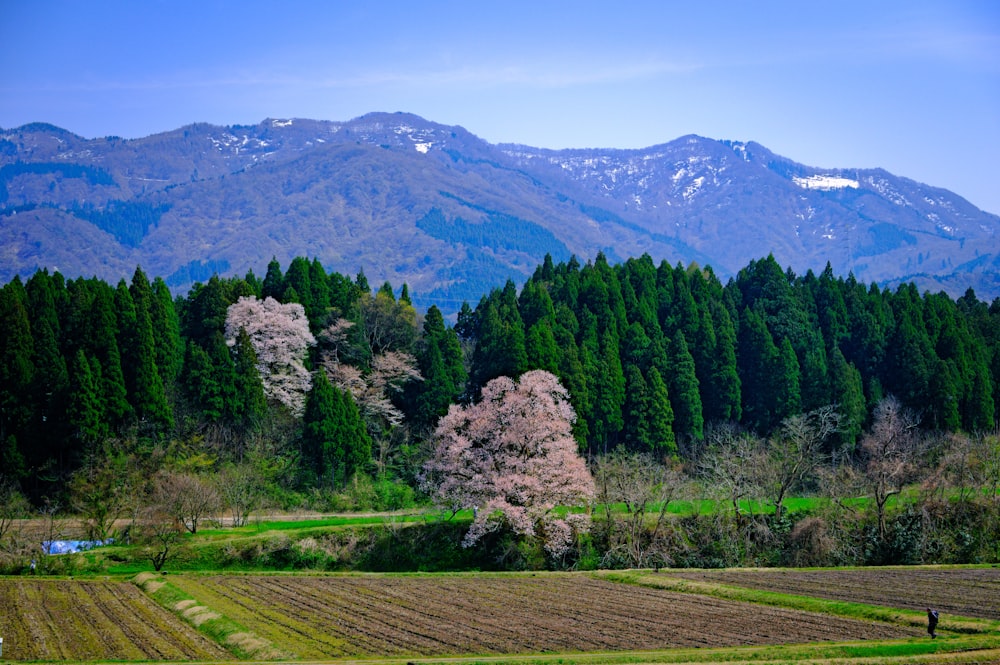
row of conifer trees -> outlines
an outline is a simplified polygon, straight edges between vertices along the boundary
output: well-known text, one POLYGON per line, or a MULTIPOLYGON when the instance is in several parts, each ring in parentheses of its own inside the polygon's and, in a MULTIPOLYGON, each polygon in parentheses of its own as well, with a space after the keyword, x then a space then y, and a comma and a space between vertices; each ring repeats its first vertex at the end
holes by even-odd
POLYGON ((943 293, 921 293, 910 283, 893 290, 834 276, 829 266, 820 274, 795 275, 770 257, 752 262, 724 284, 708 267, 657 264, 647 255, 612 265, 601 254, 589 262, 545 260, 520 289, 511 281, 461 308, 450 326, 437 306, 418 311, 406 286, 371 289, 363 272, 352 278, 326 271, 318 260, 295 258, 285 271, 273 260, 263 277, 212 278, 175 298, 159 276, 151 281, 141 269, 117 285, 40 270, 26 280, 15 278, 0 290, 0 473, 35 498, 47 496, 78 468, 103 452, 108 441, 129 440, 133 449, 152 451, 171 442, 206 446, 218 458, 237 458, 262 440, 300 468, 292 483, 319 484, 326 470, 323 454, 310 449, 310 434, 332 418, 351 441, 337 458, 355 470, 413 479, 422 446, 450 404, 473 401, 488 380, 540 368, 554 373, 568 390, 578 417, 573 431, 582 451, 593 457, 622 447, 663 457, 681 457, 704 437, 706 423, 731 422, 765 435, 790 416, 834 403, 842 415, 842 429, 828 445, 849 454, 877 402, 890 393, 919 413, 925 429, 983 431, 995 427, 1000 392, 1000 301, 982 303, 971 290, 956 300, 943 293), (227 312, 240 297, 300 304, 316 341, 302 362, 330 407, 317 410, 318 396, 306 396, 302 414, 262 395, 259 358, 247 339, 226 337, 227 312), (372 384, 387 353, 408 357, 419 374, 388 385, 372 384), (354 372, 327 372, 334 365, 354 372))

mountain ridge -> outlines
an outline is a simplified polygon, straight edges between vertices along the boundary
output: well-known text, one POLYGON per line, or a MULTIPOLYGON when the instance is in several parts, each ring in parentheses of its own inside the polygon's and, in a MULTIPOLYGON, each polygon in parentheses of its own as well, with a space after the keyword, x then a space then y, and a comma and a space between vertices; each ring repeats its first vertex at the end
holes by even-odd
POLYGON ((454 310, 510 278, 520 283, 552 249, 587 260, 602 252, 612 261, 648 253, 657 261, 709 263, 723 279, 768 253, 795 271, 822 270, 828 261, 837 274, 887 286, 913 280, 921 290, 943 290, 956 297, 972 286, 980 297, 1000 298, 1000 217, 979 210, 958 195, 877 169, 823 169, 800 164, 757 143, 710 139, 693 135, 641 149, 546 149, 514 144, 491 144, 458 126, 441 125, 412 114, 371 113, 348 121, 268 119, 256 125, 217 126, 201 122, 140 139, 86 138, 42 122, 0 131, 0 281, 45 267, 71 276, 126 277, 139 265, 181 290, 217 271, 226 274, 261 273, 272 256, 286 266, 294 256, 316 257, 328 268, 348 275, 362 269, 373 282, 407 283, 416 302, 454 310))

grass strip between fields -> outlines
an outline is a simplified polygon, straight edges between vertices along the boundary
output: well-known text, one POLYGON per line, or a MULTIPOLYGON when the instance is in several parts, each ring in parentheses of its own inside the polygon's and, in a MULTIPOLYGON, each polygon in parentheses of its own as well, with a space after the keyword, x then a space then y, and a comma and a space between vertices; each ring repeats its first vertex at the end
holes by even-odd
MULTIPOLYGON (((691 580, 671 577, 668 572, 655 572, 634 570, 630 571, 596 571, 591 574, 604 580, 687 593, 712 596, 717 598, 860 619, 885 622, 899 625, 924 626, 927 620, 925 612, 904 609, 774 592, 726 584, 691 580)), ((983 619, 947 615, 938 626, 938 631, 965 634, 1000 634, 1000 622, 983 619)))
POLYGON ((900 665, 912 663, 1000 663, 1000 644, 990 635, 952 637, 938 641, 920 640, 877 642, 859 642, 710 648, 689 648, 647 651, 520 655, 512 656, 387 659, 343 660, 329 661, 345 665, 363 663, 374 665, 545 665, 659 665, 693 663, 703 665, 733 663, 815 665, 900 665))
POLYGON ((256 635, 238 623, 199 603, 196 599, 153 573, 141 573, 131 580, 158 604, 176 615, 241 660, 282 660, 295 658, 293 654, 282 651, 269 642, 256 635))

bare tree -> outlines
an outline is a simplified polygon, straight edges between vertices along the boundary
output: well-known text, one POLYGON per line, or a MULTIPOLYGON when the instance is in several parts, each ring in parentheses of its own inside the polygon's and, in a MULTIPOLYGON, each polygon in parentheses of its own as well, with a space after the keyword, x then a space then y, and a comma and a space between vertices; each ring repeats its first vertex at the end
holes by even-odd
POLYGON ((142 555, 149 559, 156 571, 160 571, 168 560, 178 552, 183 534, 183 529, 174 516, 159 505, 149 505, 142 511, 139 523, 139 537, 142 555))
POLYGON ((989 433, 983 433, 976 435, 973 439, 973 458, 972 462, 983 491, 988 496, 993 500, 1000 502, 1000 454, 1000 430, 995 430, 989 433))
POLYGON ((914 411, 905 408, 895 397, 889 396, 880 401, 875 408, 872 429, 863 436, 860 444, 861 478, 869 496, 874 500, 877 514, 879 538, 884 541, 886 537, 886 507, 890 498, 900 493, 905 485, 913 479, 921 449, 921 441, 917 431, 919 421, 914 411))
POLYGON ((260 474, 250 463, 246 462, 238 465, 225 467, 218 475, 216 479, 216 489, 224 504, 231 512, 233 521, 232 526, 237 527, 246 525, 252 512, 260 507, 264 494, 263 482, 260 474))
POLYGON ((622 449, 617 449, 611 453, 600 458, 596 464, 595 475, 598 502, 604 505, 609 538, 608 557, 625 562, 630 567, 656 567, 668 563, 666 555, 659 546, 664 527, 669 504, 678 494, 685 481, 680 473, 657 462, 651 455, 626 452, 622 449), (625 515, 612 508, 615 504, 624 504, 625 515))
POLYGON ((0 484, 0 546, 2 546, 5 537, 19 520, 27 515, 30 509, 30 504, 13 481, 5 479, 0 484))
POLYGON ((731 424, 724 424, 713 428, 706 434, 707 446, 699 461, 699 471, 713 492, 721 496, 731 506, 739 524, 745 522, 741 502, 755 498, 761 494, 759 479, 765 453, 763 443, 758 437, 731 424))
POLYGON ((765 455, 758 459, 761 463, 759 479, 763 492, 772 499, 775 509, 775 517, 780 518, 784 510, 784 501, 790 491, 800 488, 803 482, 813 474, 824 457, 823 445, 827 439, 839 429, 840 415, 834 406, 826 406, 808 413, 792 416, 784 420, 780 427, 768 441, 765 455))
POLYGON ((196 533, 200 521, 208 517, 218 510, 220 503, 217 491, 207 479, 193 474, 170 471, 161 471, 158 475, 154 490, 153 503, 161 511, 172 516, 177 523, 192 533, 196 533))
POLYGON ((104 541, 111 537, 117 520, 127 514, 132 489, 125 459, 119 456, 110 455, 103 458, 93 460, 73 474, 68 485, 73 509, 86 519, 89 539, 104 541))
POLYGON ((43 505, 39 510, 44 520, 44 536, 43 541, 45 553, 49 553, 53 542, 61 537, 62 531, 62 520, 61 507, 60 503, 49 498, 45 497, 43 505))

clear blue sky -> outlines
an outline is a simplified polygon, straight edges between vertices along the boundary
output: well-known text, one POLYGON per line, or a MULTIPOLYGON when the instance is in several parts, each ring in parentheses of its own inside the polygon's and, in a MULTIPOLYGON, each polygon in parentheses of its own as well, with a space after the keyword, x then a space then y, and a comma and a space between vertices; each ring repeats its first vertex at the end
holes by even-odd
POLYGON ((646 147, 692 133, 716 139, 756 141, 793 160, 818 167, 882 167, 894 173, 955 191, 986 211, 1000 214, 1000 8, 998 0, 877 0, 701 2, 643 1, 354 1, 76 0, 0 0, 0 127, 9 128, 33 121, 50 122, 86 137, 112 135, 141 137, 200 121, 222 124, 254 124, 268 117, 345 120, 373 111, 408 111, 443 124, 458 124, 490 142, 514 142, 543 147, 646 147))

